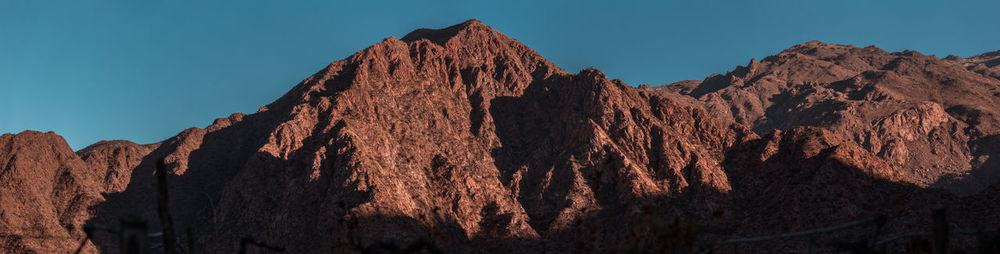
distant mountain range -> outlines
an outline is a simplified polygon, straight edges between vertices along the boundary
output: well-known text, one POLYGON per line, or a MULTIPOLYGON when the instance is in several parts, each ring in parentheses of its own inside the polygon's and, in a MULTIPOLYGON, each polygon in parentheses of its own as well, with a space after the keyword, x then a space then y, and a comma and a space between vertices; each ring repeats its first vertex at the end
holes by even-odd
MULTIPOLYGON (((248 240, 282 248, 289 253, 422 252, 724 252, 748 248, 779 252, 889 237, 894 234, 930 231, 931 208, 946 207, 951 228, 996 230, 1000 219, 1000 52, 966 58, 926 56, 914 51, 890 53, 880 49, 807 42, 726 73, 701 80, 635 88, 591 68, 569 74, 524 45, 475 20, 442 29, 418 29, 400 39, 392 37, 327 66, 254 114, 234 114, 203 128, 190 128, 160 143, 141 145, 126 141, 103 141, 74 152, 58 134, 29 131, 0 136, 0 252, 74 252, 83 241, 83 252, 119 252, 119 236, 99 231, 85 241, 84 224, 118 228, 123 217, 147 220, 150 232, 161 232, 154 164, 163 158, 168 174, 170 213, 177 232, 178 250, 233 254, 248 240), (875 216, 884 222, 874 237, 871 228, 853 228, 811 237, 731 246, 726 239, 815 229, 875 216)), ((881 245, 894 253, 924 250, 918 235, 881 245)), ((974 249, 976 243, 956 238, 949 248, 974 249)))

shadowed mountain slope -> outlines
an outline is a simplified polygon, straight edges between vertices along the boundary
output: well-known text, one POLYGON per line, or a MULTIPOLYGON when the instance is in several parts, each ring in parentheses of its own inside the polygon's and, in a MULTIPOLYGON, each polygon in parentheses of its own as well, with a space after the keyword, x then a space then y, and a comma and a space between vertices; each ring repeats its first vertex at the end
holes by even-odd
MULTIPOLYGON (((39 252, 44 253, 69 252, 77 249, 84 236, 82 229, 86 220, 94 215, 90 207, 104 201, 103 193, 120 191, 130 179, 121 177, 130 175, 135 164, 145 156, 151 146, 140 146, 127 141, 101 142, 82 150, 83 158, 74 153, 64 139, 56 134, 26 131, 16 135, 6 133, 0 137, 0 210, 0 246, 4 252, 39 252)), ((92 243, 82 247, 86 251, 96 251, 92 243)))
POLYGON ((1000 80, 988 75, 993 52, 966 59, 950 57, 945 60, 911 51, 891 53, 872 46, 861 48, 810 41, 790 48, 759 61, 754 60, 724 75, 713 75, 702 81, 686 81, 664 86, 645 88, 705 109, 717 118, 750 126, 755 132, 763 134, 775 129, 785 130, 798 126, 814 126, 826 128, 861 145, 899 168, 903 180, 923 186, 941 186, 966 196, 982 189, 997 179, 998 164, 993 159, 1000 151, 992 145, 1000 130, 1000 80))
MULTIPOLYGON (((738 121, 716 119, 700 99, 683 99, 681 94, 638 90, 591 68, 573 74, 560 69, 529 48, 475 20, 442 29, 419 29, 399 39, 390 37, 347 58, 335 62, 291 88, 289 92, 252 114, 234 114, 203 128, 191 128, 158 144, 140 145, 119 141, 98 143, 74 154, 63 141, 59 149, 0 150, 0 158, 38 156, 43 161, 63 162, 80 175, 87 213, 52 205, 74 223, 54 222, 34 232, 67 234, 80 241, 78 225, 83 221, 116 227, 120 218, 134 216, 150 221, 151 232, 159 232, 153 164, 162 157, 167 165, 171 212, 182 246, 191 246, 195 252, 233 253, 245 238, 280 247, 291 253, 378 251, 417 246, 449 252, 654 252, 704 250, 729 237, 807 229, 879 214, 898 216, 891 228, 895 233, 921 226, 928 204, 969 205, 991 197, 973 196, 963 199, 946 192, 921 188, 898 163, 888 161, 836 131, 801 126, 760 136, 738 121)), ((958 118, 927 120, 929 132, 959 130, 940 135, 970 135, 965 125, 944 126, 958 118)), ((106 233, 92 239, 100 251, 117 252, 118 239, 106 233)), ((49 176, 17 175, 0 178, 0 185, 30 180, 48 183, 49 176)), ((52 195, 48 189, 25 194, 4 190, 2 199, 52 195)), ((955 224, 970 225, 988 215, 975 214, 955 218, 955 224)), ((41 252, 40 243, 4 242, 4 247, 17 246, 41 252)), ((60 166, 14 165, 15 170, 57 170, 60 166)), ((34 137, 18 144, 44 147, 48 139, 34 137)), ((913 114, 938 110, 934 105, 919 106, 913 114)), ((4 207, 3 213, 20 213, 26 209, 4 207)), ((712 94, 725 87, 698 90, 700 94, 712 94)), ((909 115, 901 112, 897 122, 908 124, 909 115)), ((63 201, 26 201, 32 204, 59 204, 63 201)), ((849 74, 829 74, 832 83, 849 74)), ((71 251, 72 243, 58 249, 71 251)))

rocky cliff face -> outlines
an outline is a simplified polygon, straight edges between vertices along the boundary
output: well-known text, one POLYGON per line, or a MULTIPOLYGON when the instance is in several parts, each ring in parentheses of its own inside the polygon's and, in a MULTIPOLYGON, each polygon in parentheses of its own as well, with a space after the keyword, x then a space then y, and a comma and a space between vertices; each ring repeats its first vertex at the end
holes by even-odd
MULTIPOLYGON (((578 74, 568 74, 523 45, 474 20, 441 30, 418 30, 400 39, 390 38, 325 68, 255 114, 221 119, 206 129, 191 129, 163 143, 153 154, 166 157, 172 171, 179 225, 193 228, 200 245, 211 251, 230 251, 243 236, 293 246, 293 250, 336 250, 385 242, 404 243, 425 239, 451 250, 467 250, 471 241, 533 239, 571 230, 575 224, 604 209, 627 211, 639 200, 676 194, 694 186, 727 191, 730 187, 721 165, 725 148, 752 136, 748 129, 712 120, 703 113, 636 90, 618 81, 609 80, 597 70, 585 70, 578 74)), ((121 213, 121 206, 136 207, 131 212, 154 218, 149 182, 135 177, 149 174, 151 168, 139 168, 126 191, 109 197, 107 213, 121 213)))
MULTIPOLYGON (((951 194, 922 189, 905 163, 922 149, 937 149, 946 155, 975 153, 960 141, 983 136, 970 131, 985 123, 972 124, 949 111, 952 106, 938 102, 912 104, 900 99, 886 104, 900 107, 855 123, 881 127, 871 136, 844 135, 853 125, 831 130, 799 127, 759 136, 740 121, 765 116, 747 110, 727 118, 703 99, 725 91, 751 96, 724 83, 688 82, 681 94, 636 89, 590 68, 571 75, 524 45, 474 20, 443 29, 419 29, 399 39, 389 38, 319 71, 252 115, 234 114, 205 128, 191 128, 158 144, 142 145, 121 141, 99 143, 73 154, 62 141, 60 149, 0 150, 0 159, 44 155, 21 163, 59 162, 71 166, 15 164, 13 168, 36 173, 0 177, 0 183, 13 186, 24 181, 51 182, 52 177, 33 175, 68 168, 80 175, 80 193, 92 200, 67 209, 62 201, 24 201, 33 204, 53 204, 55 214, 66 214, 67 222, 56 220, 32 232, 65 234, 80 242, 79 224, 84 221, 114 226, 120 217, 135 216, 157 223, 154 163, 162 157, 168 169, 171 212, 182 244, 200 252, 235 252, 244 238, 285 248, 287 252, 356 252, 421 246, 451 252, 480 252, 671 251, 703 247, 726 237, 806 229, 886 212, 922 218, 925 209, 904 209, 939 203, 967 204, 951 194), (931 136, 956 142, 916 147, 904 144, 924 142, 931 136), (884 158, 905 158, 904 163, 884 158)), ((836 83, 852 77, 845 66, 819 72, 803 57, 788 65, 782 77, 814 77, 836 83)), ((112 235, 92 239, 100 251, 114 252, 119 244, 112 235)), ((31 134, 5 135, 0 141, 26 135, 21 144, 44 147, 50 142, 31 134)), ((3 201, 50 194, 48 189, 25 194, 4 189, 3 201)), ((3 245, 44 252, 40 243, 9 242, 3 245)), ((741 72, 754 73, 774 63, 766 59, 741 72)), ((919 220, 902 219, 893 229, 915 228, 919 220)), ((4 206, 3 213, 23 213, 28 208, 4 206)), ((725 81, 748 79, 752 74, 734 74, 725 81)), ((768 108, 761 99, 747 108, 768 108)), ((824 93, 802 87, 805 94, 824 93)), ((57 248, 71 251, 71 243, 57 248)), ((955 71, 969 72, 955 64, 955 71)), ((858 102, 856 107, 874 107, 858 102)))
POLYGON ((4 229, 3 247, 16 251, 53 251, 73 249, 75 239, 82 239, 82 231, 78 230, 86 218, 87 207, 100 199, 98 188, 92 185, 96 176, 87 170, 84 162, 74 155, 72 151, 62 138, 51 133, 25 132, 17 135, 5 134, 0 137, 0 161, 3 166, 0 170, 0 206, 4 207, 0 213, 0 228, 4 229))
MULTIPOLYGON (((55 134, 27 131, 16 135, 6 134, 0 137, 0 217, 0 244, 6 252, 39 252, 46 253, 75 251, 85 236, 82 229, 86 220, 94 215, 90 207, 104 201, 102 194, 122 190, 136 162, 140 161, 148 152, 148 146, 141 146, 125 141, 114 141, 97 143, 81 151, 83 159, 73 152, 63 138, 55 134)), ((96 250, 92 244, 82 245, 82 250, 92 252, 96 250)))
POLYGON ((762 134, 775 130, 785 130, 798 126, 812 126, 823 127, 855 142, 899 168, 903 180, 922 186, 937 186, 946 187, 964 195, 981 190, 986 184, 951 184, 970 174, 982 174, 998 170, 989 158, 998 151, 983 144, 1000 134, 1000 111, 995 106, 1000 100, 1000 81, 989 75, 992 52, 967 59, 950 57, 945 60, 911 51, 892 53, 873 47, 857 48, 851 46, 827 44, 813 41, 794 46, 778 54, 738 67, 725 75, 713 75, 700 82, 690 81, 645 89, 660 92, 671 97, 690 97, 684 99, 690 105, 701 107, 717 118, 751 126, 755 132, 762 134))
POLYGON ((146 156, 160 144, 139 145, 129 141, 121 140, 115 140, 113 141, 102 141, 89 146, 75 153, 89 165, 87 165, 97 176, 97 184, 103 187, 102 193, 114 193, 123 191, 131 180, 132 170, 140 165, 146 156))

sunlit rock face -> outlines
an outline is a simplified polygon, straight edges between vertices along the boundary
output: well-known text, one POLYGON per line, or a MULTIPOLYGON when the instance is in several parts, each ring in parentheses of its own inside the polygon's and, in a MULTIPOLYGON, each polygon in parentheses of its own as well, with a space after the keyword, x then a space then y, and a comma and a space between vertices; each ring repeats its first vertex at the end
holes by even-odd
POLYGON ((998 55, 993 52, 966 59, 952 56, 942 59, 912 51, 890 53, 872 46, 861 48, 810 41, 790 48, 759 61, 753 60, 746 66, 740 66, 725 75, 713 75, 702 81, 688 81, 643 89, 684 101, 688 105, 703 108, 716 118, 746 125, 762 135, 774 130, 786 130, 799 126, 814 126, 824 128, 853 141, 897 167, 902 180, 923 187, 941 187, 962 195, 974 194, 1000 179, 994 171, 1000 170, 1000 165, 990 158, 1000 151, 993 144, 1000 133, 1000 101, 1000 82, 991 70, 998 55))
MULTIPOLYGON (((233 253, 247 240, 279 247, 290 253, 352 253, 413 247, 446 252, 629 252, 702 251, 732 236, 768 234, 815 228, 880 214, 896 218, 887 233, 923 228, 930 204, 973 208, 981 213, 952 212, 956 227, 998 222, 989 203, 996 185, 964 199, 941 189, 926 189, 953 174, 951 185, 973 177, 960 175, 991 165, 992 108, 982 106, 993 97, 972 97, 960 103, 943 99, 966 91, 987 92, 997 81, 963 66, 913 52, 895 53, 810 42, 723 75, 661 87, 634 88, 593 69, 567 73, 524 45, 474 20, 443 29, 419 29, 399 39, 390 37, 343 60, 333 62, 257 112, 219 118, 206 128, 191 128, 156 144, 140 145, 125 141, 103 141, 74 153, 58 135, 30 132, 0 136, 0 233, 15 234, 23 231, 60 237, 47 240, 0 238, 2 248, 39 252, 73 252, 83 239, 83 223, 117 227, 120 218, 135 217, 149 221, 149 232, 160 232, 154 164, 162 158, 166 166, 170 211, 182 247, 196 252, 233 253), (965 90, 950 92, 932 87, 947 84, 965 90)), ((99 234, 84 245, 84 252, 116 252, 120 244, 114 234, 99 234)), ((821 240, 853 236, 848 232, 821 240)))

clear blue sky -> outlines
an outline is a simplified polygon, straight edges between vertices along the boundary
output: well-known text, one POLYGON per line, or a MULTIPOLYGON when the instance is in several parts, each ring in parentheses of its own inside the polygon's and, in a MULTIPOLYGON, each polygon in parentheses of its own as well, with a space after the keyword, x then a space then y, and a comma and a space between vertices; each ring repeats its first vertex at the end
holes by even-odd
POLYGON ((528 45, 571 73, 591 65, 634 86, 642 83, 663 84, 686 79, 701 79, 712 73, 722 73, 751 59, 773 54, 792 45, 811 40, 860 46, 875 45, 894 52, 909 48, 926 54, 967 56, 1000 49, 1000 1, 640 1, 567 1, 563 2, 465 1, 230 1, 124 0, 54 1, 0 0, 0 133, 16 133, 27 129, 57 132, 76 150, 100 140, 126 139, 141 143, 158 142, 192 126, 204 127, 217 118, 236 112, 250 113, 280 96, 295 84, 329 63, 391 36, 400 37, 419 27, 441 28, 474 18, 528 45))

